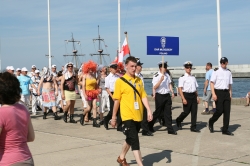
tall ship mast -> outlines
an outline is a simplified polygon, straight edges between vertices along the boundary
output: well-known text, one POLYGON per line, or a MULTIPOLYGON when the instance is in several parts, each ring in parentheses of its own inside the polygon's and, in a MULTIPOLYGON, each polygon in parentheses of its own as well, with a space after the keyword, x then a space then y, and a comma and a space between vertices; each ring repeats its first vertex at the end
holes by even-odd
POLYGON ((72 56, 73 58, 73 63, 74 63, 76 68, 78 69, 79 68, 81 64, 80 65, 80 61, 78 57, 81 56, 85 56, 85 54, 78 54, 77 55, 78 51, 75 46, 75 42, 76 43, 80 45, 80 41, 75 40, 73 36, 73 32, 72 35, 72 36, 71 40, 65 40, 65 42, 69 43, 67 42, 72 42, 73 46, 73 50, 72 52, 73 54, 68 55, 70 54, 62 55, 66 57, 67 56, 72 56))
MULTIPOLYGON (((95 55, 99 56, 98 64, 99 62, 99 64, 103 64, 103 60, 104 62, 105 60, 103 56, 110 56, 110 54, 105 54, 103 53, 103 49, 101 47, 101 42, 104 42, 104 41, 105 40, 101 38, 99 32, 99 24, 98 27, 98 38, 94 39, 93 38, 93 42, 98 41, 98 53, 89 54, 92 56, 97 56, 95 55)), ((106 47, 105 43, 104 43, 105 47, 106 47)))

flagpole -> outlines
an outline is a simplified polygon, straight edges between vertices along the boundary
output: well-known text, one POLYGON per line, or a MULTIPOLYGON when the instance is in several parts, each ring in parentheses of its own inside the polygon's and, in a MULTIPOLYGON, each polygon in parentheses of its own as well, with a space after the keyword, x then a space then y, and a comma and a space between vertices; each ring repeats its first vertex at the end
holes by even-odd
POLYGON ((221 41, 221 36, 220 21, 220 0, 217 0, 217 19, 218 33, 218 68, 220 64, 220 60, 222 56, 221 41))
POLYGON ((121 41, 120 28, 120 0, 118 0, 118 49, 119 53, 121 50, 120 46, 121 48, 121 41))
POLYGON ((2 72, 2 67, 1 54, 1 37, 0 39, 0 72, 2 72))
POLYGON ((128 35, 126 31, 124 32, 126 40, 128 46, 129 52, 129 56, 131 56, 131 55, 130 51, 131 53, 128 41, 128 35))
POLYGON ((50 0, 46 1, 48 2, 48 45, 49 55, 48 53, 49 57, 49 69, 51 69, 51 50, 50 35, 50 0))

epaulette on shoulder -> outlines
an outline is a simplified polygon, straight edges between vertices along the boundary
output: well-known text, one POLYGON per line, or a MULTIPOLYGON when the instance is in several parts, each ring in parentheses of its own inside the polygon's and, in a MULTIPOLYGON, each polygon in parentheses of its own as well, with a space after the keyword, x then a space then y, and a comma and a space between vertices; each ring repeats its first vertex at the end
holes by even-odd
POLYGON ((155 74, 154 72, 154 76, 157 77, 159 75, 157 71, 155 74))
POLYGON ((185 75, 183 74, 181 77, 183 77, 185 75))
POLYGON ((230 68, 229 70, 228 68, 227 70, 231 72, 230 68))
POLYGON ((216 71, 220 68, 214 68, 214 71, 216 71))

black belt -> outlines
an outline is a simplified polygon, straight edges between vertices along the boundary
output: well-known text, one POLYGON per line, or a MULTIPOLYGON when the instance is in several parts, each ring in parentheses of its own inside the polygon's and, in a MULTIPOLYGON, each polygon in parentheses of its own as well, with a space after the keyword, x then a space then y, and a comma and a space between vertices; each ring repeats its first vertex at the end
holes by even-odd
POLYGON ((182 93, 189 94, 197 94, 194 92, 184 92, 182 93))
POLYGON ((161 94, 157 92, 156 94, 165 95, 169 95, 171 93, 161 94))
POLYGON ((214 89, 217 91, 230 91, 227 89, 214 89))

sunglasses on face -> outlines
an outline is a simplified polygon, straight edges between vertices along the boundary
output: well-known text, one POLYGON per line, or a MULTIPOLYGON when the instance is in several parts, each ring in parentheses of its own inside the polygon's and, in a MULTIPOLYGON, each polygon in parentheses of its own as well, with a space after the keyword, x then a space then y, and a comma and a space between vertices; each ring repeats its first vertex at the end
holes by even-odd
POLYGON ((67 66, 68 68, 72 68, 74 66, 67 66))
POLYGON ((190 66, 188 66, 184 68, 188 69, 192 69, 192 67, 190 66))

